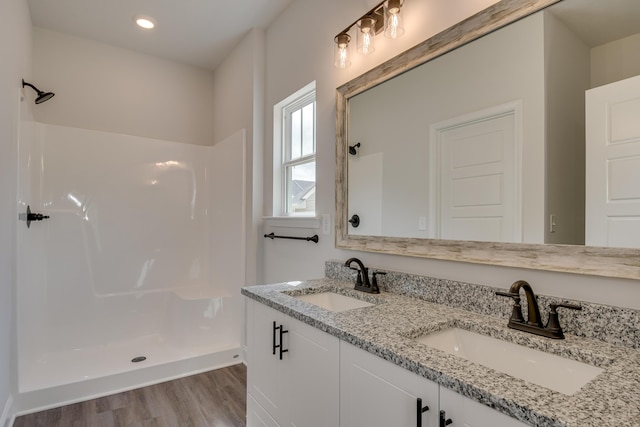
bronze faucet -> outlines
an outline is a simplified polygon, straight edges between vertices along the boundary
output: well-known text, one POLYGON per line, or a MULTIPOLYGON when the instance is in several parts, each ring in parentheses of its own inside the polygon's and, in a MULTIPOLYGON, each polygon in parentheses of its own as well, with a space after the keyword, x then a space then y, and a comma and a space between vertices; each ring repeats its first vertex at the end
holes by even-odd
POLYGON ((377 294, 380 293, 376 278, 376 275, 381 274, 387 274, 382 272, 374 272, 373 276, 373 280, 371 283, 369 280, 368 270, 360 260, 356 258, 350 258, 345 262, 345 266, 350 268, 358 272, 354 289, 357 290, 369 293, 373 293, 377 294), (351 267, 351 264, 355 262, 359 268, 351 267))
POLYGON ((509 297, 513 299, 514 303, 512 313, 508 323, 508 327, 546 337, 557 339, 564 339, 563 331, 559 323, 557 308, 561 307, 578 310, 582 310, 581 306, 566 303, 550 304, 550 309, 549 318, 546 327, 542 322, 536 297, 531 286, 525 281, 521 280, 513 283, 508 292, 497 291, 496 295, 509 297), (528 310, 528 317, 526 323, 523 317, 520 303, 521 299, 520 294, 520 289, 523 289, 527 300, 528 310))

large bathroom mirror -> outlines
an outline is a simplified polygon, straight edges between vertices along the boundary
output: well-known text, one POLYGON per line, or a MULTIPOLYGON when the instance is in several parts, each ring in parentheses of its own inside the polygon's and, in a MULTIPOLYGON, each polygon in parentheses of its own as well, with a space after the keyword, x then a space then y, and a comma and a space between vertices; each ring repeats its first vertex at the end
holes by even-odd
MULTIPOLYGON (((640 47, 640 3, 636 0, 503 0, 349 82, 337 89, 336 246, 340 248, 626 278, 640 278, 640 225, 618 233, 618 240, 605 236, 584 220, 592 217, 593 184, 585 175, 586 140, 585 92, 640 74, 638 61, 615 58, 635 58, 640 47)), ((634 179, 633 161, 627 161, 625 180, 634 179)), ((620 191, 627 200, 636 190, 620 191)))

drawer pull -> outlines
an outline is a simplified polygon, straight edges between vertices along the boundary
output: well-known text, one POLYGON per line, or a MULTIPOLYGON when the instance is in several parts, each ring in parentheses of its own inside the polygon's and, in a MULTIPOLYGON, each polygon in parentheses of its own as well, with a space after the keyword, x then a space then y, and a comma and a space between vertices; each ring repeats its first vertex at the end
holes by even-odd
POLYGON ((439 427, 445 427, 453 423, 452 419, 447 419, 446 417, 446 413, 444 410, 440 410, 440 414, 439 427))
POLYGON ((283 324, 282 326, 281 324, 279 328, 280 330, 280 343, 278 347, 279 347, 279 359, 282 360, 283 358, 283 353, 288 352, 289 350, 283 348, 283 336, 284 334, 289 332, 288 330, 284 330, 283 324))
POLYGON ((416 421, 417 427, 422 427, 422 414, 430 409, 428 406, 422 406, 422 400, 421 398, 417 398, 416 403, 416 421))
POLYGON ((279 350, 279 359, 282 360, 283 358, 283 353, 288 352, 288 349, 283 349, 283 335, 290 331, 284 329, 283 325, 278 326, 275 320, 273 323, 272 352, 272 354, 276 356, 276 350, 279 350), (278 337, 277 337, 276 331, 280 331, 278 337), (279 343, 277 343, 278 338, 279 338, 279 343))
POLYGON ((272 344, 273 348, 272 353, 274 355, 276 354, 276 350, 278 346, 276 344, 276 331, 278 328, 276 325, 276 321, 273 321, 273 331, 272 344))

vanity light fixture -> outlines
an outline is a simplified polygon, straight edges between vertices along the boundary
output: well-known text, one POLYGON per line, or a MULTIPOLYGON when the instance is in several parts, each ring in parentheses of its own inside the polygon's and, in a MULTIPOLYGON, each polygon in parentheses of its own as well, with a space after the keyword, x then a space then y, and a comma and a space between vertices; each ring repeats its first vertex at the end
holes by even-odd
POLYGON ((335 44, 334 65, 338 68, 346 68, 350 66, 351 62, 349 58, 349 43, 351 40, 349 33, 355 26, 356 29, 356 41, 358 53, 365 55, 369 54, 375 51, 374 40, 375 36, 383 32, 387 38, 397 38, 404 34, 404 28, 401 13, 401 9, 404 4, 404 0, 384 0, 378 4, 365 14, 351 24, 338 34, 334 39, 335 44))

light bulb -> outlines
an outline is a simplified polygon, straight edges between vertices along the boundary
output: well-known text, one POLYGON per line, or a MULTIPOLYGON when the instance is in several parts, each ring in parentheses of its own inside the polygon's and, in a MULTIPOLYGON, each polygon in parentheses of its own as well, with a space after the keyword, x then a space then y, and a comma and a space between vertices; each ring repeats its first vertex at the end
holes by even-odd
POLYGON ((372 40, 371 35, 369 30, 363 30, 362 39, 361 53, 365 54, 365 55, 374 51, 375 49, 372 45, 372 40))
POLYGON ((343 69, 349 67, 351 63, 349 56, 348 48, 350 37, 347 33, 343 33, 337 36, 336 36, 334 40, 336 44, 335 46, 334 61, 334 65, 338 68, 343 69))
POLYGON ((401 9, 402 4, 401 0, 388 0, 385 6, 385 37, 393 39, 401 37, 405 33, 404 27, 402 22, 401 9))
POLYGON ((364 55, 370 54, 375 51, 374 41, 375 31, 375 27, 376 19, 369 17, 365 17, 358 22, 358 31, 357 48, 358 52, 364 55))
POLYGON ((144 29, 153 29, 156 25, 154 20, 152 18, 143 16, 135 16, 134 19, 135 23, 140 27, 144 29))

